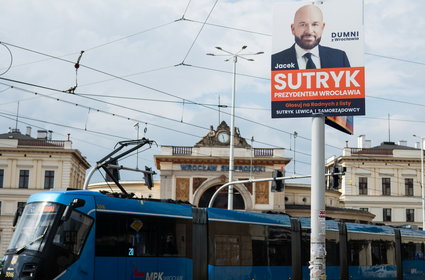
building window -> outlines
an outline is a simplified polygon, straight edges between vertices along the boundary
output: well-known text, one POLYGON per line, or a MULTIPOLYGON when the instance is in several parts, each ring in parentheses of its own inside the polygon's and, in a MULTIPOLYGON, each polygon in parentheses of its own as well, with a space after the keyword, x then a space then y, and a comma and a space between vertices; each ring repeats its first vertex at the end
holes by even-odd
POLYGON ((387 208, 384 208, 383 211, 383 221, 386 222, 390 222, 391 220, 391 209, 387 208))
POLYGON ((408 196, 414 196, 413 179, 411 178, 405 178, 405 195, 408 196))
POLYGON ((391 179, 389 178, 382 178, 382 195, 386 196, 390 196, 391 194, 391 179))
POLYGON ((359 195, 367 195, 367 177, 359 177, 359 195))
POLYGON ((28 188, 29 182, 29 170, 20 170, 19 181, 19 188, 28 188))
POLYGON ((406 222, 414 222, 415 218, 414 217, 414 209, 406 209, 406 222))
POLYGON ((0 188, 3 188, 4 180, 4 169, 0 169, 0 188))
POLYGON ((46 170, 45 172, 44 185, 44 189, 50 189, 54 187, 54 171, 50 170, 46 170))

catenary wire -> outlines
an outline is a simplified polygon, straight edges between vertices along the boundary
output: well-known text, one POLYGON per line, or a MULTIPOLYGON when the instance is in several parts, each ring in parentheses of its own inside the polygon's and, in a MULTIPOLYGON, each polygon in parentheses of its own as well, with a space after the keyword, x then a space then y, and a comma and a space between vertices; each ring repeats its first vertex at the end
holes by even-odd
POLYGON ((186 54, 181 63, 181 64, 185 63, 185 61, 189 55, 193 47, 196 42, 202 31, 205 26, 205 24, 208 20, 210 16, 215 8, 217 3, 218 3, 218 0, 216 0, 213 6, 209 12, 205 20, 196 36, 188 50, 186 54))

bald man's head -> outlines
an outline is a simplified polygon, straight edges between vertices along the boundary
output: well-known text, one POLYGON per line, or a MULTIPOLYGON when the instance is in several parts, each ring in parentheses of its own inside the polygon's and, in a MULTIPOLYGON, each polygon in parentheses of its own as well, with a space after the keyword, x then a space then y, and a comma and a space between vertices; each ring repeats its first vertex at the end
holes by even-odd
POLYGON ((291 26, 292 34, 294 35, 296 43, 302 48, 306 50, 311 50, 320 43, 321 38, 325 24, 323 21, 323 15, 321 11, 317 6, 313 5, 305 5, 298 9, 294 17, 294 22, 291 26))

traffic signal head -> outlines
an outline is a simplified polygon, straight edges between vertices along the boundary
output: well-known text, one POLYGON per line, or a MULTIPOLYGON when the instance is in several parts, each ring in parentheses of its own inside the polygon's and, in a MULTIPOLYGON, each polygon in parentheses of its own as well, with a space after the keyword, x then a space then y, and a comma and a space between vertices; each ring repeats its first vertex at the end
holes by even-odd
POLYGON ((334 164, 332 172, 332 178, 331 187, 334 189, 338 189, 340 185, 340 179, 342 176, 346 171, 346 167, 342 167, 335 164, 334 164))
POLYGON ((276 180, 276 178, 285 176, 284 175, 283 172, 279 170, 273 170, 272 175, 272 176, 274 180, 272 181, 271 190, 273 192, 282 192, 285 186, 284 185, 284 180, 280 179, 281 180, 276 180))
POLYGON ((145 166, 145 171, 148 171, 144 173, 144 177, 145 185, 149 188, 147 189, 152 189, 153 185, 153 176, 154 172, 152 172, 152 168, 145 166))
MULTIPOLYGON (((113 178, 107 173, 106 174, 106 179, 104 179, 108 182, 112 182, 115 180, 113 179, 114 177, 116 181, 120 181, 120 176, 119 169, 115 168, 106 167, 110 173, 111 173, 113 178)), ((109 164, 117 166, 118 164, 118 160, 116 159, 109 164)))

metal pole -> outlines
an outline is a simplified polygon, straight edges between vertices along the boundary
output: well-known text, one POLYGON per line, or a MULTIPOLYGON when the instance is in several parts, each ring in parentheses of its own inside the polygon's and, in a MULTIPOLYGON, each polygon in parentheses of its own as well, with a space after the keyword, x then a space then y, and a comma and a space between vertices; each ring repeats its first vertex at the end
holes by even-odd
POLYGON ((312 118, 312 139, 311 180, 311 227, 310 260, 310 279, 313 280, 326 279, 326 251, 325 247, 326 235, 325 206, 325 169, 324 146, 325 142, 324 131, 325 118, 322 116, 317 116, 312 118))
MULTIPOLYGON (((229 182, 233 182, 234 160, 234 146, 235 116, 235 102, 236 80, 236 71, 237 55, 234 55, 233 58, 233 74, 232 97, 232 108, 231 113, 230 136, 230 141, 229 164, 229 182)), ((229 185, 228 194, 228 208, 229 210, 233 210, 233 204, 234 190, 233 185, 229 185)))
POLYGON ((421 179, 422 197, 422 230, 424 230, 425 232, 425 197, 424 178, 424 161, 423 144, 424 138, 422 137, 420 138, 421 142, 420 146, 421 152, 420 150, 421 156, 421 179))
POLYGON ((422 230, 424 230, 425 232, 425 197, 424 178, 424 157, 423 144, 425 137, 420 137, 416 135, 413 135, 413 137, 420 139, 420 150, 421 170, 421 190, 422 210, 422 230))

